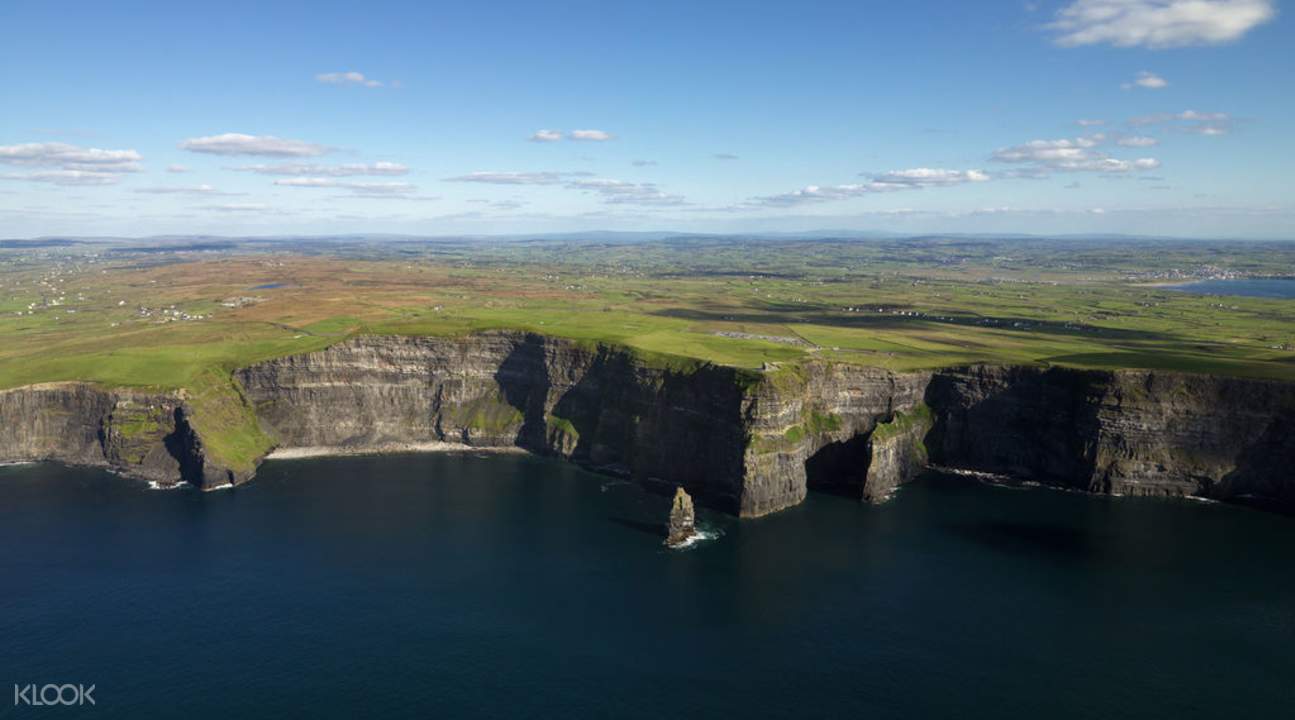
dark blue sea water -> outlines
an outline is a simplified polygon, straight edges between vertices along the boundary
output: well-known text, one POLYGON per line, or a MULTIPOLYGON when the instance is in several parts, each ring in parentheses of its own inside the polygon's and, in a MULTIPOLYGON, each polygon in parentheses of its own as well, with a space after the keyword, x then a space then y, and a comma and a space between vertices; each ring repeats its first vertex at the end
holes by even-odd
POLYGON ((1165 287, 1169 289, 1197 294, 1243 296, 1286 299, 1295 298, 1295 278, 1248 278, 1232 280, 1206 280, 1165 287))
POLYGON ((1295 704, 1295 520, 1256 511, 1181 501, 1098 498, 1038 489, 1009 489, 936 476, 909 486, 881 508, 817 494, 798 508, 753 522, 705 515, 718 538, 686 551, 666 551, 657 532, 668 499, 555 462, 523 456, 424 455, 270 462, 252 484, 227 492, 151 491, 101 472, 44 465, 0 469, 0 717, 446 717, 1201 718, 1286 716, 1295 704), (95 683, 96 707, 70 711, 10 706, 11 683, 95 683))

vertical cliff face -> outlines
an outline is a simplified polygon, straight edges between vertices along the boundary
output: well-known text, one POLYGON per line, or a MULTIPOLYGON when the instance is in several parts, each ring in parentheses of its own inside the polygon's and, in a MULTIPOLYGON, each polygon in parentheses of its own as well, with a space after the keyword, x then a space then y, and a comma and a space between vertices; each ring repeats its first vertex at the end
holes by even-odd
POLYGON ((927 373, 897 374, 880 369, 817 362, 799 368, 770 371, 747 395, 744 416, 751 439, 744 453, 744 487, 740 515, 759 516, 801 503, 811 485, 822 490, 871 499, 879 496, 868 488, 872 454, 870 436, 879 423, 888 423, 899 413, 914 411, 921 403, 930 377, 927 373))
MULTIPOLYGON (((1159 372, 987 367, 908 373, 827 363, 768 368, 759 374, 704 364, 657 364, 624 349, 502 330, 457 338, 359 337, 311 354, 279 358, 239 370, 235 375, 261 424, 280 447, 322 447, 361 450, 442 441, 478 446, 517 446, 666 487, 681 486, 706 505, 748 518, 797 505, 813 489, 879 502, 931 462, 943 466, 1008 475, 1092 492, 1146 495, 1188 495, 1295 507, 1295 384, 1159 372)), ((234 473, 211 460, 182 393, 159 393, 64 383, 0 391, 0 461, 51 460, 101 467, 163 483, 184 479, 204 489, 243 481, 251 475, 234 473)))
MULTIPOLYGON (((237 376, 257 412, 280 446, 360 448, 448 440, 475 446, 516 445, 640 479, 682 485, 707 504, 744 516, 761 515, 799 503, 807 491, 806 461, 825 446, 868 434, 876 424, 920 403, 928 375, 894 375, 881 370, 825 364, 770 375, 758 382, 744 383, 735 369, 703 365, 677 370, 651 366, 625 350, 515 332, 493 332, 459 338, 364 337, 319 352, 269 361, 239 371, 237 376)), ((867 453, 854 460, 866 474, 867 453)))
POLYGON ((934 463, 1012 475, 1093 492, 1135 495, 1190 495, 1226 500, 1251 500, 1288 507, 1295 506, 1295 435, 1295 384, 1159 372, 979 367, 941 372, 932 381, 926 402, 937 409, 935 427, 927 440, 934 463))
POLYGON ((459 338, 370 337, 354 339, 319 352, 269 361, 239 371, 237 376, 267 429, 282 447, 317 446, 359 448, 437 441, 457 442, 475 446, 515 445, 641 479, 682 485, 712 505, 736 512, 741 494, 741 458, 745 436, 739 415, 742 391, 735 369, 704 365, 680 371, 650 365, 627 351, 518 332, 493 332, 459 338))
POLYGON ((229 473, 206 462, 199 439, 186 422, 184 401, 180 394, 103 388, 81 383, 56 383, 0 391, 0 461, 29 461, 52 460, 70 464, 102 467, 137 478, 165 484, 187 481, 201 487, 233 481, 229 473))
POLYGON ((885 501, 902 485, 914 479, 926 468, 929 459, 925 440, 933 426, 933 414, 924 403, 904 411, 897 411, 890 421, 878 424, 867 440, 869 455, 868 470, 863 482, 861 496, 863 500, 875 503, 885 501))

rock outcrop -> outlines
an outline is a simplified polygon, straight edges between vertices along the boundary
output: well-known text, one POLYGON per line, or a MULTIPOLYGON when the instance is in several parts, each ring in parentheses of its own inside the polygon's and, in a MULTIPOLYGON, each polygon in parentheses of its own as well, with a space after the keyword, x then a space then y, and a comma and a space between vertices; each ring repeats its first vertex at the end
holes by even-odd
POLYGON ((687 545, 693 538, 695 531, 695 511, 692 499, 683 488, 679 486, 675 492, 667 524, 667 534, 666 545, 672 547, 681 547, 687 545))
POLYGON ((744 452, 744 491, 738 514, 752 518, 799 504, 810 487, 864 499, 871 471, 869 439, 877 425, 889 422, 897 412, 911 412, 921 405, 930 379, 930 373, 897 374, 876 368, 813 362, 799 367, 771 369, 745 395, 743 416, 751 438, 744 452))
MULTIPOLYGON (((1107 371, 1019 367, 972 367, 912 373, 821 362, 749 371, 700 363, 646 358, 628 349, 519 332, 495 331, 460 337, 357 337, 317 352, 274 359, 241 369, 234 376, 263 429, 280 448, 330 447, 357 450, 450 441, 471 446, 517 446, 641 481, 683 488, 701 504, 748 518, 797 505, 811 488, 881 502, 930 463, 954 468, 1004 474, 1091 492, 1146 495, 1189 495, 1295 509, 1295 384, 1143 370, 1107 371)), ((162 483, 183 479, 203 488, 242 481, 251 473, 233 473, 213 461, 192 424, 184 395, 63 383, 0 391, 0 461, 51 460, 102 467, 162 483)))
POLYGON ((879 423, 868 437, 869 465, 861 491, 861 498, 867 502, 879 503, 889 499, 896 489, 917 477, 926 467, 929 459, 924 440, 933 426, 933 415, 924 402, 906 411, 897 411, 889 422, 879 423))

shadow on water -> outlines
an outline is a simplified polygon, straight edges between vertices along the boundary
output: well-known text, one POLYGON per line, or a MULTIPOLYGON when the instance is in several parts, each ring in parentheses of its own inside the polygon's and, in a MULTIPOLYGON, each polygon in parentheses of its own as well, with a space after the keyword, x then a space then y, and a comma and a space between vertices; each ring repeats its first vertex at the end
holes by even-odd
POLYGON ((614 523, 630 529, 638 531, 655 537, 662 538, 666 537, 666 533, 663 524, 646 522, 622 517, 611 517, 610 520, 614 523))
POLYGON ((996 520, 992 521, 950 524, 946 529, 964 539, 997 551, 1018 554, 1046 554, 1060 560, 1078 560, 1096 555, 1098 551, 1089 534, 1075 528, 1037 523, 996 520))

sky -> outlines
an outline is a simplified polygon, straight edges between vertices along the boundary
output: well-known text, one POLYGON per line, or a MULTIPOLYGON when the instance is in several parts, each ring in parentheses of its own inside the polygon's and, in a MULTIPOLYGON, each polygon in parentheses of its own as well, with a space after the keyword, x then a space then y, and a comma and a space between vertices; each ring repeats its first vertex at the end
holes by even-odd
POLYGON ((0 237, 400 233, 426 235, 632 230, 726 232, 841 230, 1048 234, 1119 233, 1226 238, 1295 238, 1295 91, 1295 17, 1279 0, 995 0, 732 2, 304 2, 72 2, 5 0, 0 5, 0 237))

